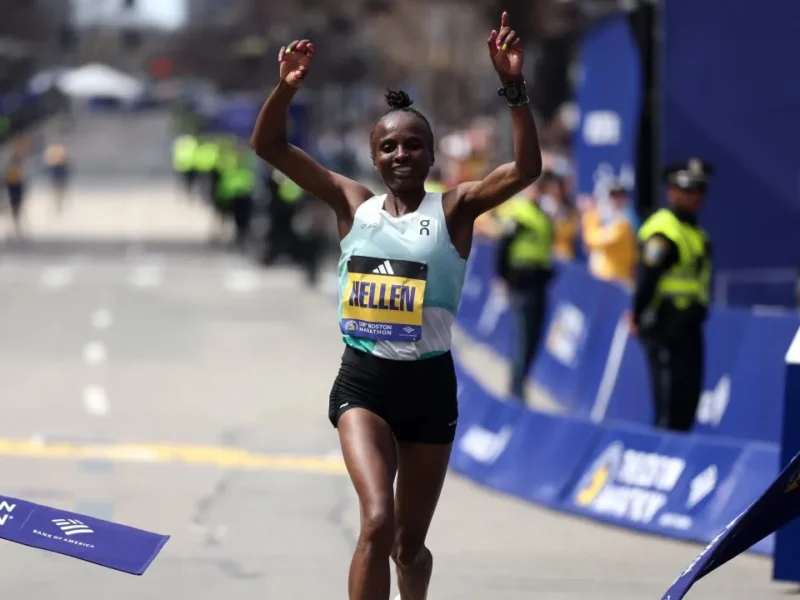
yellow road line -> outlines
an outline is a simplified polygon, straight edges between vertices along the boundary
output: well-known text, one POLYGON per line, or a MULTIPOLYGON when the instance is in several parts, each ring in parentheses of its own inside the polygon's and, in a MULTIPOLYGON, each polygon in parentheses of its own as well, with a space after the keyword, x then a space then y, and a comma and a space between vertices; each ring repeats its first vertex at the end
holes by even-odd
POLYGON ((114 462, 153 463, 179 463, 235 469, 302 472, 332 474, 345 474, 346 470, 341 459, 318 456, 302 456, 252 453, 244 450, 222 447, 164 444, 86 444, 64 443, 39 443, 27 440, 0 439, 0 456, 12 456, 30 458, 85 460, 92 459, 114 462))

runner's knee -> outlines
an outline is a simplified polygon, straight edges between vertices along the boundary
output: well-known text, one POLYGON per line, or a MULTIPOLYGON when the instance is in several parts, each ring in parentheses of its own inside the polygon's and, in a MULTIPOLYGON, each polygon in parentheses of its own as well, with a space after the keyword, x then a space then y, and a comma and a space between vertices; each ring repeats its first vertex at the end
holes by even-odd
POLYGON ((393 510, 391 503, 380 502, 362 507, 361 532, 361 540, 368 543, 376 550, 386 554, 388 556, 392 548, 395 537, 395 527, 393 510))

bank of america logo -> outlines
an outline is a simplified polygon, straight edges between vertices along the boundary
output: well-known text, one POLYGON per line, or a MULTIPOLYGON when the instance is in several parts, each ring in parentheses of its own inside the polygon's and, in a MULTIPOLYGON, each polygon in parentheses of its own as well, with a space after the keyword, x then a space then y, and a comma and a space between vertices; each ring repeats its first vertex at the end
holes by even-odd
POLYGON ((59 528, 65 535, 69 536, 73 535, 95 533, 84 523, 75 519, 55 519, 51 521, 59 527, 59 528))
POLYGON ((403 331, 408 334, 410 334, 414 332, 414 328, 410 327, 411 326, 407 326, 403 328, 403 331))
POLYGON ((392 268, 389 260, 385 260, 380 266, 373 270, 373 273, 379 274, 390 275, 394 275, 394 272, 392 268))

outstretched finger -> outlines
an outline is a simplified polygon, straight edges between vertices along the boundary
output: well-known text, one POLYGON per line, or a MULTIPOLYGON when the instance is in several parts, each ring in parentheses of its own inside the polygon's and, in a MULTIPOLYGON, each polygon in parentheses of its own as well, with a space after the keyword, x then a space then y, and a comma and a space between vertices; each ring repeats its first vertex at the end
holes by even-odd
POLYGON ((504 11, 501 16, 501 28, 503 28, 508 27, 509 23, 509 17, 508 12, 504 11))
POLYGON ((278 62, 282 62, 284 59, 284 55, 286 50, 286 46, 282 46, 279 51, 278 56, 278 62))

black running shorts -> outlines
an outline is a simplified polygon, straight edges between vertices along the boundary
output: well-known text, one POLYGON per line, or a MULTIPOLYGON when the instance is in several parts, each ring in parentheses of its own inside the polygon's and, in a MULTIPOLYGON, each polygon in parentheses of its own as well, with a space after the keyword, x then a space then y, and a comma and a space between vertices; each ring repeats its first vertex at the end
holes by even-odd
POLYGON ((397 441, 436 444, 450 444, 454 439, 458 417, 457 392, 457 383, 453 359, 450 352, 430 358, 412 361, 392 360, 376 357, 347 345, 343 354, 341 366, 332 388, 329 400, 329 419, 335 428, 342 413, 352 408, 361 408, 369 410, 387 422, 391 428, 397 441))

